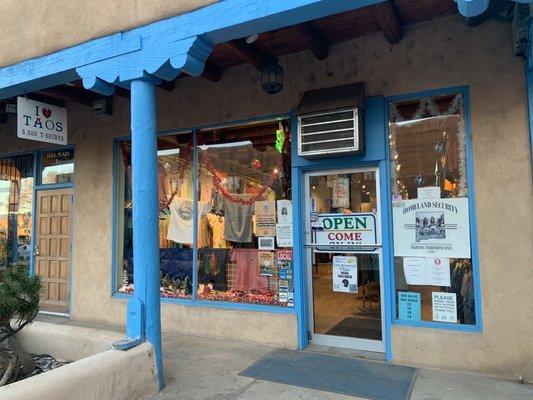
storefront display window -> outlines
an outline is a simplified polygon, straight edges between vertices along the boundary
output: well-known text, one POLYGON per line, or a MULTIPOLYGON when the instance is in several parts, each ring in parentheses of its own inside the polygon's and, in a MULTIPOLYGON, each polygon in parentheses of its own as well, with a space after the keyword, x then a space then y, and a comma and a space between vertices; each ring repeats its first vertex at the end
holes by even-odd
POLYGON ((41 183, 45 184, 74 183, 74 149, 61 149, 63 150, 47 151, 41 153, 41 183))
POLYGON ((6 268, 13 265, 22 264, 29 268, 31 255, 32 213, 34 178, 33 168, 34 162, 33 154, 0 158, 0 282, 6 268))
MULTIPOLYGON (((292 223, 290 129, 288 121, 283 120, 215 130, 195 131, 195 141, 192 133, 162 136, 158 138, 159 245, 160 251, 161 297, 188 299, 193 297, 193 286, 196 282, 196 300, 203 300, 287 306, 294 306, 292 243, 292 223), (193 269, 194 260, 198 261, 193 269)), ((118 164, 119 211, 118 216, 116 287, 119 293, 130 294, 134 291, 133 270, 133 248, 131 182, 131 141, 121 141, 119 145, 118 164)))
POLYGON ((476 325, 474 293, 474 275, 470 234, 470 213, 468 197, 465 120, 462 94, 453 94, 391 103, 389 111, 389 127, 395 279, 397 310, 397 319, 404 320, 442 322, 471 325, 476 325))
POLYGON ((292 251, 292 217, 289 126, 287 121, 199 132, 198 217, 199 222, 198 237, 198 299, 289 306, 294 306, 292 251))
MULTIPOLYGON (((192 133, 165 136, 158 138, 158 181, 159 213, 159 235, 161 286, 161 297, 190 299, 192 294, 193 236, 193 192, 192 133)), ((118 220, 119 231, 117 237, 118 255, 116 277, 118 293, 132 294, 134 289, 133 270, 132 192, 131 181, 131 141, 121 141, 120 146, 118 184, 119 184, 120 214, 118 220)))

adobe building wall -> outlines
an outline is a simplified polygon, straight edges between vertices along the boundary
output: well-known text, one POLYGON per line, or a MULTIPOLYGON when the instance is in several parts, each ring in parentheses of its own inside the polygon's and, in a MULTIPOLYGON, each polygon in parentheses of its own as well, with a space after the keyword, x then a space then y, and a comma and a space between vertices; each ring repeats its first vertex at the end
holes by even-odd
POLYGON ((40 56, 100 37, 117 32, 124 31, 159 20, 167 18, 203 7, 216 2, 218 0, 189 0, 167 1, 123 0, 118 1, 96 0, 89 1, 79 0, 2 0, 2 24, 0 24, 0 37, 2 37, 2 52, 0 52, 0 66, 7 66, 23 60, 40 56))
MULTIPOLYGON (((281 61, 285 69, 285 89, 279 94, 271 96, 262 93, 259 72, 248 65, 227 70, 219 83, 213 83, 201 78, 179 80, 173 92, 158 91, 158 111, 159 129, 166 130, 286 112, 297 105, 301 95, 308 90, 364 80, 368 96, 382 95, 386 96, 458 85, 469 85, 473 142, 475 192, 478 235, 483 325, 482 333, 461 333, 453 331, 396 326, 392 327, 392 348, 395 363, 483 373, 512 379, 519 375, 533 381, 533 348, 530 336, 533 331, 533 302, 528 283, 533 282, 533 197, 527 107, 523 61, 513 56, 510 25, 492 21, 475 28, 466 27, 459 17, 453 16, 407 28, 404 41, 391 47, 379 33, 332 47, 330 57, 320 63, 309 52, 283 57, 281 61)), ((71 314, 74 319, 115 324, 125 322, 125 300, 111 298, 113 137, 127 134, 129 130, 129 108, 127 100, 116 98, 114 118, 94 120, 89 109, 73 105, 69 107, 70 140, 75 144, 77 165, 71 314)), ((296 347, 296 316, 203 308, 163 303, 163 327, 167 329, 194 334, 238 338, 287 347, 296 347)), ((17 140, 9 133, 10 141, 0 144, 0 153, 35 147, 34 143, 17 140)))

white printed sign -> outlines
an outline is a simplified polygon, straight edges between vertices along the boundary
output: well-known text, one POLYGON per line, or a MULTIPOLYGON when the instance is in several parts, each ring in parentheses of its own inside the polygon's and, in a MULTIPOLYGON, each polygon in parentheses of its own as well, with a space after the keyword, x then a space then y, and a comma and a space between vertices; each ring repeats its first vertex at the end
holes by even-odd
POLYGON ((432 292, 432 305, 433 321, 455 323, 457 322, 457 309, 456 294, 452 293, 432 292))
POLYGON ((426 285, 451 287, 450 274, 450 264, 448 258, 434 257, 404 257, 403 262, 404 274, 407 285, 426 285))
POLYGON ((278 200, 277 203, 277 219, 278 223, 291 223, 292 225, 292 202, 289 200, 278 200))
POLYGON ((432 186, 427 186, 429 187, 419 187, 417 190, 417 199, 420 200, 437 200, 441 198, 441 188, 437 186, 436 187, 432 186))
POLYGON ((67 144, 67 112, 66 108, 59 107, 36 101, 21 97, 17 98, 17 136, 21 138, 50 143, 65 145, 67 144))
POLYGON ((292 224, 287 224, 276 224, 276 239, 278 247, 293 247, 293 228, 292 224))
POLYGON ((258 249, 261 250, 274 250, 275 247, 274 242, 274 237, 270 237, 264 236, 266 237, 258 237, 258 249))
POLYGON ((357 274, 357 258, 348 256, 333 256, 333 291, 337 292, 354 293, 358 293, 357 274))
POLYGON ((470 243, 469 211, 468 198, 450 198, 431 201, 427 200, 406 200, 393 203, 394 256, 409 257, 426 257, 471 258, 470 243))

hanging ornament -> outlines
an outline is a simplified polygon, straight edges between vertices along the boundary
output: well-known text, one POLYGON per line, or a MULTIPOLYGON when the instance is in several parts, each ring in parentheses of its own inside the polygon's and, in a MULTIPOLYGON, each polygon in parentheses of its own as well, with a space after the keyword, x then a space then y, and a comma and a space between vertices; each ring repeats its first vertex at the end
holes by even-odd
POLYGON ((443 143, 440 141, 439 141, 434 145, 434 149, 437 153, 441 154, 443 153, 445 148, 443 143))
POLYGON ((261 164, 260 160, 256 159, 254 159, 251 163, 251 167, 255 170, 259 170, 261 168, 261 164))
POLYGON ((418 175, 415 179, 415 182, 417 186, 421 187, 423 185, 425 181, 423 176, 422 175, 418 175))

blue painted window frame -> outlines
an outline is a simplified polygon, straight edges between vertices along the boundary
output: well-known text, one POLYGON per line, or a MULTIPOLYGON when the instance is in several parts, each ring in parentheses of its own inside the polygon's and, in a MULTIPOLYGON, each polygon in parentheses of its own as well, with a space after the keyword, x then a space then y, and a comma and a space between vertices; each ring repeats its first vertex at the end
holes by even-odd
MULTIPOLYGON (((394 269, 391 268, 391 278, 392 300, 391 308, 392 314, 392 323, 398 326, 430 328, 475 333, 483 332, 482 309, 482 295, 480 282, 477 225, 475 202, 474 171, 473 158, 470 101, 469 86, 454 86, 386 97, 386 114, 385 127, 387 134, 387 144, 386 148, 388 168, 386 176, 389 196, 385 199, 388 209, 392 211, 392 191, 390 179, 390 146, 388 134, 389 106, 393 102, 419 99, 425 97, 455 94, 461 94, 463 98, 463 107, 465 123, 465 139, 467 174, 470 231, 474 290, 474 297, 476 324, 471 325, 425 321, 402 320, 397 317, 396 287, 394 269)), ((389 233, 389 240, 391 244, 389 254, 389 262, 394 265, 393 233, 392 224, 389 233)))
MULTIPOLYGON (((193 290, 191 299, 161 298, 161 303, 177 304, 197 307, 267 312, 281 314, 298 314, 300 293, 299 295, 297 285, 295 284, 295 303, 294 307, 289 307, 244 303, 234 303, 221 301, 201 300, 196 299, 197 281, 197 268, 195 268, 197 253, 193 251, 193 275, 192 284, 193 290)), ((118 226, 117 225, 119 209, 119 189, 118 185, 119 179, 120 142, 131 140, 131 134, 113 138, 113 171, 112 240, 111 297, 115 299, 129 299, 134 296, 117 292, 116 288, 117 282, 116 278, 118 226)), ((174 134, 191 133, 193 144, 196 148, 198 132, 207 129, 214 129, 267 121, 274 121, 278 119, 291 120, 291 131, 294 132, 294 113, 289 112, 228 121, 217 124, 196 125, 191 127, 157 131, 158 138, 174 134)), ((197 236, 198 214, 193 213, 193 242, 197 243, 197 236)), ((193 154, 193 170, 197 171, 198 162, 196 150, 193 154)), ((193 187, 198 188, 198 177, 196 172, 193 176, 193 187)), ((297 279, 296 272, 298 268, 297 260, 294 258, 295 278, 296 283, 297 279)), ((194 190, 194 196, 193 203, 197 202, 197 190, 194 190)))

